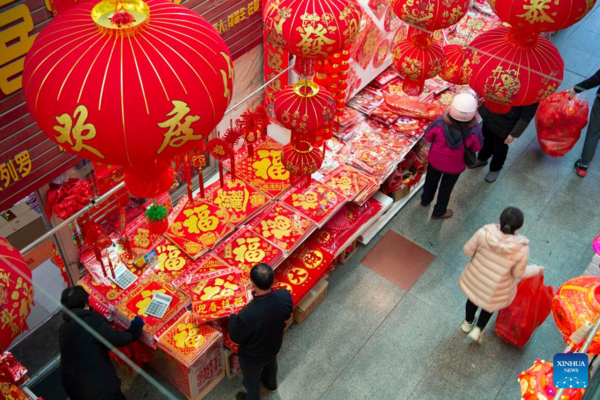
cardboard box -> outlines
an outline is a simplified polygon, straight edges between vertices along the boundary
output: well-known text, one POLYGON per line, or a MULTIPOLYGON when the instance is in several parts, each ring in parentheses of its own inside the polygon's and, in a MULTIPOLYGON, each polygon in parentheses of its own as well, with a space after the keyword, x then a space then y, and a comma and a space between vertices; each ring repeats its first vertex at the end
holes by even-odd
POLYGON ((293 323, 294 321, 294 316, 292 313, 292 315, 286 322, 286 326, 284 330, 285 331, 287 331, 293 323))
POLYGON ((230 379, 234 378, 237 374, 241 372, 241 368, 239 362, 238 355, 232 351, 226 348, 225 353, 225 371, 228 378, 230 379))
POLYGON ((4 220, 0 228, 0 236, 5 238, 15 247, 20 250, 35 240, 43 235, 46 231, 41 215, 23 202, 8 210, 17 217, 9 221, 4 220))
POLYGON ((325 279, 321 279, 314 287, 298 304, 293 313, 294 321, 299 324, 303 322, 316 308, 325 299, 327 292, 328 283, 325 279))

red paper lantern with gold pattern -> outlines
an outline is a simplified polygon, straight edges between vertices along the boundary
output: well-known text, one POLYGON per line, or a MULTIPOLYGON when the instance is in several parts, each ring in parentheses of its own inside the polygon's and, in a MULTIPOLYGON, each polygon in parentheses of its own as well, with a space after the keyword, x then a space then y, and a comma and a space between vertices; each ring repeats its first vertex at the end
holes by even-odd
POLYGON ((31 271, 18 250, 11 245, 6 239, 0 236, 0 317, 1 321, 0 326, 0 353, 6 351, 15 338, 24 330, 28 329, 26 322, 27 317, 29 316, 34 296, 34 288, 32 284, 32 275, 31 271))
POLYGON ((540 101, 556 91, 563 79, 564 64, 559 52, 551 42, 537 34, 513 28, 503 27, 498 27, 482 34, 472 41, 467 50, 467 60, 464 67, 469 84, 475 92, 486 99, 486 107, 495 113, 507 113, 512 106, 529 105, 540 101))
POLYGON ((229 50, 215 28, 195 12, 166 0, 122 0, 122 9, 116 10, 114 1, 83 2, 56 18, 38 35, 26 58, 23 76, 23 87, 30 112, 45 134, 67 151, 93 161, 114 165, 146 165, 158 159, 171 160, 175 155, 194 150, 221 120, 231 100, 234 74, 229 50), (116 21, 114 14, 121 15, 121 11, 133 16, 133 21, 116 21))
POLYGON ((471 0, 392 0, 390 2, 396 15, 405 22, 411 25, 433 33, 433 31, 447 28, 459 22, 468 10, 470 1, 471 0))
MULTIPOLYGON (((553 383, 553 363, 538 359, 534 363, 530 368, 519 374, 518 378, 521 390, 521 400, 548 400, 553 399, 558 390, 553 383)), ((560 400, 581 400, 585 389, 574 389, 565 389, 560 400)))
MULTIPOLYGON (((582 276, 566 281, 563 285, 559 287, 552 301, 552 313, 557 326, 564 336, 567 342, 576 348, 579 346, 569 341, 569 337, 583 325, 587 322, 593 324, 600 311, 600 277, 586 276, 582 276)), ((590 347, 587 353, 600 354, 600 332, 598 332, 594 338, 590 347)))
POLYGON ((457 85, 465 85, 468 83, 464 69, 465 59, 465 49, 463 46, 456 44, 451 44, 443 47, 445 56, 444 67, 442 71, 439 75, 440 78, 450 83, 457 85))
POLYGON ((359 6, 348 0, 318 0, 314 1, 300 0, 278 0, 266 2, 263 18, 266 34, 273 46, 283 49, 299 57, 296 67, 301 75, 306 75, 314 71, 314 64, 310 60, 322 59, 342 50, 354 41, 359 31, 361 20, 361 11, 359 6))
POLYGON ((298 176, 309 176, 313 173, 319 170, 323 162, 323 160, 320 149, 314 147, 310 142, 304 140, 300 140, 295 143, 290 143, 284 146, 282 153, 282 162, 291 175, 298 176))
POLYGON ((567 28, 582 20, 593 8, 596 0, 562 0, 558 1, 536 0, 490 0, 489 3, 493 11, 503 20, 509 23, 511 26, 528 30, 535 32, 553 32, 567 28))
POLYGON ((416 96, 422 93, 425 80, 434 77, 440 73, 444 66, 444 53, 442 48, 438 44, 434 43, 431 35, 423 33, 412 27, 409 31, 409 38, 401 42, 394 48, 392 58, 394 66, 404 78, 403 85, 403 90, 407 95, 416 96))
POLYGON ((318 131, 331 124, 334 117, 336 106, 334 98, 329 91, 322 87, 311 81, 301 81, 293 85, 289 85, 278 94, 274 106, 275 115, 280 123, 286 128, 291 130, 306 139, 311 139, 308 135, 313 135, 318 131))

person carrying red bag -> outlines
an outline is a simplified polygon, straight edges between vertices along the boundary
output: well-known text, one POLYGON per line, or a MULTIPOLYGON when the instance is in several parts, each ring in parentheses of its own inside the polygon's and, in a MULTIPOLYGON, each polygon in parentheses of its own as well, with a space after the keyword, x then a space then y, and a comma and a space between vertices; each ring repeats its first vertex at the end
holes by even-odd
MULTIPOLYGON (((597 96, 600 94, 600 88, 596 95, 596 98, 593 104, 589 122, 581 157, 575 164, 576 172, 578 176, 583 177, 587 176, 587 170, 594 157, 600 136, 600 103, 597 96)), ((579 83, 569 90, 569 95, 572 99, 578 93, 600 86, 600 69, 594 75, 579 83)))
POLYGON ((529 239, 516 233, 524 224, 524 216, 520 209, 513 207, 507 207, 501 214, 499 224, 489 224, 479 229, 464 246, 464 254, 472 258, 463 272, 459 280, 459 286, 468 298, 466 305, 466 316, 461 328, 475 342, 481 343, 483 337, 482 333, 494 312, 507 307, 512 303, 517 293, 517 280, 543 274, 544 268, 540 266, 528 265, 529 259, 529 239), (478 309, 482 308, 476 326, 473 330, 478 309))

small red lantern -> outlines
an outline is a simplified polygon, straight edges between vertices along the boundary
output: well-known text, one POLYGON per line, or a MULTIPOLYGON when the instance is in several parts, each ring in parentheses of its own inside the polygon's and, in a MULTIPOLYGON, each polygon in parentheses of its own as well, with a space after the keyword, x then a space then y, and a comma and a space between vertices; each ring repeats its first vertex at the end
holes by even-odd
POLYGON ((329 91, 322 87, 311 81, 301 81, 293 85, 288 86, 280 92, 277 96, 274 106, 275 115, 285 128, 289 129, 300 135, 306 135, 311 133, 315 133, 326 126, 330 125, 333 120, 336 107, 334 98, 329 91))
POLYGON ((300 140, 295 143, 296 144, 290 143, 284 146, 282 153, 282 161, 285 167, 293 176, 300 177, 309 176, 313 173, 319 170, 323 162, 320 149, 314 147, 310 142, 304 140, 300 140))
POLYGON ((593 8, 595 0, 541 1, 537 0, 490 0, 489 3, 494 12, 504 21, 508 22, 511 26, 528 30, 535 32, 554 32, 568 27, 582 20, 593 8))
POLYGON ((422 93, 425 80, 434 77, 440 73, 444 66, 444 53, 442 48, 438 44, 434 43, 432 36, 411 28, 409 31, 409 38, 399 43, 397 47, 393 50, 393 65, 404 78, 403 85, 403 90, 407 95, 416 96, 422 93))
POLYGON ((316 59, 322 59, 342 50, 354 41, 359 31, 361 20, 361 12, 359 7, 349 0, 321 0, 317 1, 295 0, 267 1, 263 16, 266 34, 274 46, 281 48, 299 57, 296 68, 301 75, 309 75, 314 72, 316 59))
POLYGON ((148 224, 150 234, 157 235, 162 235, 167 231, 169 223, 168 218, 168 213, 167 209, 163 206, 157 203, 156 203, 146 210, 146 217, 148 224))
POLYGON ((495 113, 507 113, 512 106, 529 105, 540 101, 556 91, 563 79, 564 64, 559 52, 551 42, 539 35, 514 28, 498 27, 482 34, 472 41, 467 50, 467 60, 464 67, 469 84, 475 92, 486 99, 486 107, 495 113))
POLYGON ((28 329, 26 322, 27 317, 29 316, 34 297, 34 288, 32 284, 32 275, 31 271, 18 250, 11 245, 6 239, 0 237, 0 313, 2 322, 0 325, 0 353, 6 351, 15 338, 24 330, 28 329))
MULTIPOLYGON (((553 364, 539 359, 528 369, 520 373, 518 377, 521 390, 521 400, 552 400, 558 390, 553 383, 553 364)), ((584 394, 584 389, 565 389, 560 400, 580 400, 584 394)))
POLYGON ((172 167, 171 161, 158 161, 148 165, 143 165, 125 168, 125 181, 127 189, 133 196, 150 199, 168 191, 174 185, 174 171, 172 167))
MULTIPOLYGON (((573 343, 569 341, 569 337, 583 325, 587 322, 593 324, 600 311, 600 277, 586 276, 582 276, 567 281, 559 288, 552 301, 552 311, 554 319, 558 328, 563 334, 567 342, 576 348, 582 345, 573 343)), ((600 332, 598 332, 594 338, 590 347, 587 353, 600 354, 600 332)))
POLYGON ((451 44, 443 47, 445 58, 444 67, 442 71, 439 75, 440 78, 450 83, 457 85, 466 85, 468 82, 464 69, 465 59, 466 61, 465 53, 465 49, 463 46, 456 44, 451 44))
POLYGON ((468 11, 470 0, 456 0, 452 1, 442 0, 391 0, 390 2, 396 15, 401 19, 408 24, 425 30, 431 33, 434 31, 447 28, 459 22, 466 13, 468 11))

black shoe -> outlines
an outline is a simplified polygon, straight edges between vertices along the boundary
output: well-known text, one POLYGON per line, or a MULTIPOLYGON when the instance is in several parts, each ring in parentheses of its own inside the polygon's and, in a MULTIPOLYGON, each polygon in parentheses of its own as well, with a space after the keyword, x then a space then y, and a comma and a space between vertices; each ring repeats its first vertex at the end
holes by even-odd
POLYGON ((247 393, 243 392, 239 392, 235 395, 235 399, 238 400, 245 400, 247 396, 247 393))
POLYGON ((423 203, 421 200, 420 205, 423 207, 427 207, 432 203, 423 203))
POLYGON ((268 385, 266 385, 264 381, 261 383, 265 390, 269 391, 271 393, 276 393, 278 389, 277 387, 273 388, 268 387, 268 385))

